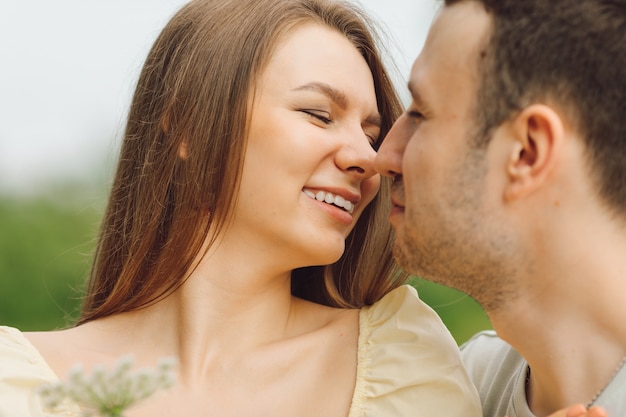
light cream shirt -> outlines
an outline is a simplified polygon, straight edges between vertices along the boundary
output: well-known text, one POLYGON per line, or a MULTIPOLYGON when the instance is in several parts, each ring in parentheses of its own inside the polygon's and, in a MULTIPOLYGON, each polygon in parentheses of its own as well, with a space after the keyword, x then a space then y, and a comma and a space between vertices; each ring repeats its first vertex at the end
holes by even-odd
MULTIPOLYGON (((403 286, 387 294, 383 299, 371 306, 361 309, 359 317, 358 364, 356 382, 349 417, 391 417, 412 416, 435 417, 482 417, 478 395, 462 364, 458 347, 449 332, 436 313, 418 298, 416 290, 409 286, 403 286)), ((80 417, 80 410, 76 404, 68 401, 53 412, 46 411, 36 393, 37 387, 44 383, 57 382, 58 378, 39 353, 17 329, 0 326, 0 417, 80 417)))

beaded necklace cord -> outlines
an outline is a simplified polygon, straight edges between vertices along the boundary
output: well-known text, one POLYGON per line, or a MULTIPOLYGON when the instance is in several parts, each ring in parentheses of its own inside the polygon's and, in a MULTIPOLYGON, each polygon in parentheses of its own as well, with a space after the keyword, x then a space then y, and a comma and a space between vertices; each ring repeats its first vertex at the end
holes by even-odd
MULTIPOLYGON (((613 374, 606 385, 597 392, 596 394, 586 406, 588 408, 596 404, 595 403, 602 394, 615 378, 626 364, 626 355, 620 362, 617 367, 613 374)), ((529 385, 530 381, 530 367, 527 367, 525 385, 526 392, 528 392, 529 385)))
POLYGON ((588 404, 587 407, 588 408, 595 404, 596 401, 611 383, 615 378, 617 375, 626 364, 626 356, 625 356, 618 365, 614 373, 609 380, 609 382, 601 389, 595 395, 588 404))

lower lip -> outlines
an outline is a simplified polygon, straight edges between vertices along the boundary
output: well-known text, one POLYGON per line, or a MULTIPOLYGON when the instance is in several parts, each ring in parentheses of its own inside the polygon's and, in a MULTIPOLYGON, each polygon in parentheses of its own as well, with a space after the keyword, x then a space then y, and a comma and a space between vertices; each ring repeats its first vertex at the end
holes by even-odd
POLYGON ((331 217, 338 222, 345 225, 351 225, 354 219, 352 214, 338 207, 306 196, 306 198, 314 203, 321 209, 331 217))

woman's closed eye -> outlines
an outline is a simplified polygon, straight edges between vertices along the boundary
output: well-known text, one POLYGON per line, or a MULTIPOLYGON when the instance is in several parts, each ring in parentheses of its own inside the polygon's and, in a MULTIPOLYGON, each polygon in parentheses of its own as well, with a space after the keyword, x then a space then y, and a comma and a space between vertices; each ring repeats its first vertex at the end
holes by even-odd
POLYGON ((301 109, 300 111, 304 113, 312 118, 325 124, 329 124, 332 123, 332 119, 330 118, 330 114, 324 111, 312 109, 301 109))

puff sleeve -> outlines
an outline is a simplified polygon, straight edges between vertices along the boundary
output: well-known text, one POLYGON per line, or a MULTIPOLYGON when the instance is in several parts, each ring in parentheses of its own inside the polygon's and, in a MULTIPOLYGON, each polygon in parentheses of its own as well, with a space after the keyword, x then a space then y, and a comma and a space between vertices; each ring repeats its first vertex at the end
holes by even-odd
POLYGON ((394 290, 374 305, 362 309, 360 313, 357 379, 349 417, 399 416, 450 417, 458 416, 469 417, 482 417, 479 396, 463 366, 458 346, 437 314, 419 298, 415 289, 409 286, 403 286, 394 290))
POLYGON ((22 334, 19 330, 10 327, 0 326, 0 417, 77 417, 81 415, 78 407, 72 403, 62 404, 53 412, 44 411, 41 403, 36 393, 36 389, 43 383, 57 382, 58 378, 49 367, 39 353, 22 334))

